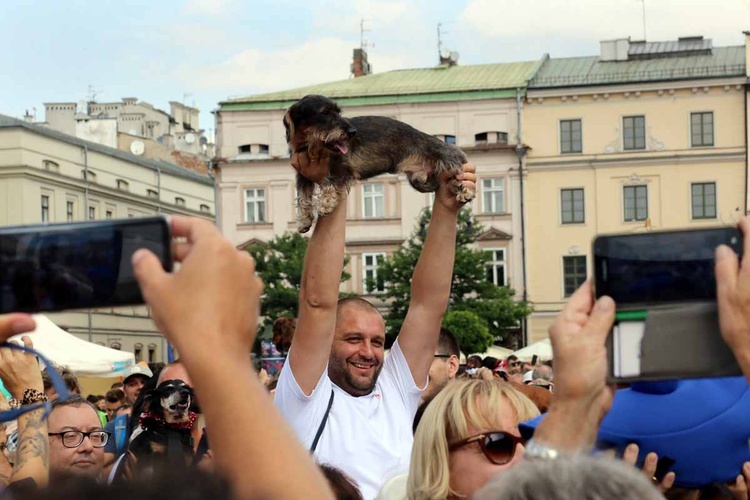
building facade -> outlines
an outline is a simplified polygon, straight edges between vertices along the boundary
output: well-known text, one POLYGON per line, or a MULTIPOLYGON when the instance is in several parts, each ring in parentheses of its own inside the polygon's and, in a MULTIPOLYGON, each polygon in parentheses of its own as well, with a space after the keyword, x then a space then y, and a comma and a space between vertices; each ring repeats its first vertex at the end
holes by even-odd
MULTIPOLYGON (((2 226, 151 216, 157 214, 184 214, 214 220, 215 209, 213 179, 167 162, 147 159, 94 143, 44 127, 0 115, 0 222, 2 226)), ((146 307, 131 307, 85 312, 67 312, 48 315, 57 325, 82 338, 107 346, 134 352, 138 361, 166 361, 166 343, 156 330, 146 307)))
POLYGON ((691 228, 735 224, 747 211, 747 46, 713 47, 711 41, 695 36, 671 42, 651 43, 620 40, 602 42, 600 56, 545 60, 528 85, 523 114, 524 138, 531 148, 524 163, 528 174, 527 193, 528 291, 535 308, 529 323, 530 341, 545 338, 549 326, 567 298, 592 272, 591 243, 597 234, 639 232, 654 229, 691 228))
MULTIPOLYGON (((493 262, 487 277, 500 285, 511 285, 521 296, 523 272, 520 245, 520 183, 516 150, 521 99, 525 83, 538 66, 537 62, 458 67, 447 64, 435 68, 397 71, 361 76, 352 79, 275 93, 224 101, 216 113, 218 155, 223 159, 217 164, 218 200, 218 220, 223 233, 239 246, 270 239, 287 231, 296 231, 295 212, 295 171, 291 168, 282 117, 289 106, 307 94, 321 94, 335 99, 342 108, 344 116, 381 115, 402 121, 463 149, 472 163, 476 164, 480 179, 476 198, 470 206, 485 230, 477 245, 493 252, 493 262)), ((342 285, 342 291, 360 294, 379 304, 377 291, 366 288, 366 277, 374 277, 379 260, 397 250, 413 231, 420 212, 431 205, 432 196, 414 191, 403 175, 383 175, 354 185, 347 200, 347 249, 351 279, 342 285)))

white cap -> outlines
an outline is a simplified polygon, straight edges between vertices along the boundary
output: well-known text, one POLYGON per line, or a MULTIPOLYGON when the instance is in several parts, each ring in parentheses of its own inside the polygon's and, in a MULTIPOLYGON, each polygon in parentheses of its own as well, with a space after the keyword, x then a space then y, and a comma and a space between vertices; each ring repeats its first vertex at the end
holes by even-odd
POLYGON ((526 384, 527 384, 533 381, 533 371, 530 370, 525 373, 523 377, 523 383, 526 384))
POLYGON ((147 367, 141 366, 143 365, 136 364, 127 369, 123 374, 123 384, 129 377, 137 375, 141 375, 147 378, 153 377, 152 371, 147 367))

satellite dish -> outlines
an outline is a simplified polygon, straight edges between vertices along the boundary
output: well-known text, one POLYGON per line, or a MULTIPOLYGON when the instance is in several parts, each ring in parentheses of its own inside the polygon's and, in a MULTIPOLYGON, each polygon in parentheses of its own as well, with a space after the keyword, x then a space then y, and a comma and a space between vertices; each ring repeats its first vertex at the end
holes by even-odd
POLYGON ((450 59, 455 63, 457 63, 459 59, 459 53, 455 51, 451 51, 453 52, 450 52, 450 59))
POLYGON ((441 59, 447 60, 448 59, 451 57, 451 52, 447 49, 443 49, 440 51, 440 55, 441 59))
POLYGON ((143 142, 143 141, 138 140, 131 142, 130 149, 131 153, 135 155, 139 156, 143 154, 145 150, 145 146, 143 142))
POLYGON ((191 133, 189 133, 185 135, 185 142, 188 144, 192 144, 195 142, 196 138, 195 134, 191 133))
POLYGON ((207 145, 208 141, 208 139, 204 136, 203 135, 200 139, 200 144, 203 145, 207 145))

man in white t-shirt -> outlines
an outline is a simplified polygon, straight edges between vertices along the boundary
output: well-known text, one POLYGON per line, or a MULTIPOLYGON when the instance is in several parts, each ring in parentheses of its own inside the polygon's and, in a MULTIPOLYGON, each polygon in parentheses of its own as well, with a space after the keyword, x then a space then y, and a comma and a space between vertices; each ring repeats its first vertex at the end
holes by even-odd
MULTIPOLYGON (((357 298, 337 301, 344 258, 346 199, 332 213, 318 220, 307 250, 300 294, 299 315, 295 334, 286 363, 280 375, 275 396, 276 403, 305 446, 314 450, 316 460, 340 468, 354 479, 366 499, 373 499, 389 476, 408 470, 412 444, 411 425, 432 363, 442 319, 448 303, 454 262, 457 215, 461 207, 444 179, 436 195, 427 238, 413 275, 411 300, 401 331, 388 356, 384 357, 385 323, 379 311, 367 301, 357 298)), ((460 178, 469 189, 475 189, 475 166, 467 164, 460 178)), ((304 171, 317 168, 303 159, 303 164, 294 166, 304 171)))

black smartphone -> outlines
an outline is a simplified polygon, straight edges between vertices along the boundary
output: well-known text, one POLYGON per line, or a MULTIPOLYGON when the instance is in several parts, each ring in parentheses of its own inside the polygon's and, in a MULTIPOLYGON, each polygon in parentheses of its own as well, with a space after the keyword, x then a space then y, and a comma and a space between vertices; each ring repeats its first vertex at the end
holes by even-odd
POLYGON ((595 291, 597 297, 607 295, 614 299, 619 307, 633 305, 650 305, 667 302, 679 302, 715 300, 716 294, 715 267, 714 251, 721 244, 727 245, 742 256, 742 235, 737 227, 720 227, 715 228, 674 231, 666 231, 600 236, 594 240, 593 247, 595 291))
POLYGON ((165 216, 144 218, 11 227, 0 228, 0 313, 54 311, 142 304, 143 300, 131 263, 133 252, 145 247, 156 254, 166 272, 172 269, 170 224, 165 216))

